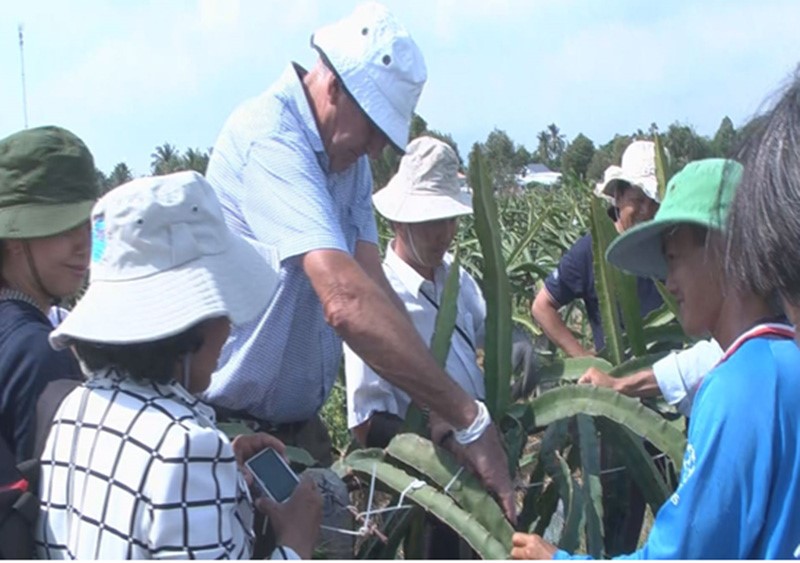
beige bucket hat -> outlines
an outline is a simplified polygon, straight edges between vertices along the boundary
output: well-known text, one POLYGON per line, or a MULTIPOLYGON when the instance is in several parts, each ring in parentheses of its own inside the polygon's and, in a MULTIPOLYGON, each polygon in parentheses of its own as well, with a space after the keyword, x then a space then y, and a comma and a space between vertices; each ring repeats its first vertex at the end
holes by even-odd
POLYGON ((431 137, 423 136, 415 139, 407 146, 406 153, 401 160, 399 170, 386 186, 373 195, 373 203, 380 214, 391 221, 402 223, 416 223, 451 218, 472 213, 471 193, 462 191, 458 176, 459 161, 456 153, 447 143, 431 137))

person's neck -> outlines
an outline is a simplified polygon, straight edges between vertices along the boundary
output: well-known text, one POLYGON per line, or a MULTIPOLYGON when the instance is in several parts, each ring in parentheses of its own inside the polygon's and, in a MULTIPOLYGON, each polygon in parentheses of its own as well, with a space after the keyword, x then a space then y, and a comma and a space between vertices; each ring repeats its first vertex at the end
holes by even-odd
POLYGON ((318 62, 310 71, 306 71, 297 65, 295 67, 302 84, 304 93, 310 109, 315 121, 316 126, 326 152, 328 151, 328 145, 326 140, 330 138, 328 134, 329 126, 325 119, 322 118, 324 114, 321 100, 324 100, 326 84, 324 80, 325 76, 325 71, 321 67, 322 62, 318 62))
POLYGON ((435 268, 430 267, 419 264, 415 259, 412 252, 410 250, 400 237, 396 237, 392 244, 392 248, 399 258, 417 272, 420 276, 429 281, 434 281, 435 268))
POLYGON ((39 310, 46 314, 48 313, 50 306, 50 301, 49 297, 35 287, 36 283, 30 282, 25 284, 25 280, 19 280, 9 279, 4 272, 3 280, 6 282, 0 286, 0 291, 4 289, 6 290, 19 292, 30 298, 39 310))
POLYGON ((751 328, 761 320, 770 317, 774 313, 764 299, 751 294, 742 294, 734 290, 728 290, 732 292, 724 300, 720 314, 715 325, 711 330, 711 334, 719 344, 723 350, 727 349, 739 336, 751 328))

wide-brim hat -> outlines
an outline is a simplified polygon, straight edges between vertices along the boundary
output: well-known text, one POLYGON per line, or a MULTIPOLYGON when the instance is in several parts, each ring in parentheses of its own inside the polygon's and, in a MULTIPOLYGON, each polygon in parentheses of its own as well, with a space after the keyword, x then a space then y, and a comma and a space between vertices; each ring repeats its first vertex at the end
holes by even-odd
POLYGON ((619 171, 614 170, 610 178, 605 178, 601 189, 603 194, 612 198, 616 198, 616 191, 620 182, 624 182, 641 189, 647 197, 659 204, 658 183, 656 175, 655 154, 655 143, 651 141, 643 141, 639 140, 631 143, 625 150, 622 157, 619 171))
POLYGON ((100 194, 93 157, 82 140, 69 131, 55 126, 44 126, 20 131, 0 140, 0 239, 21 239, 45 237, 60 234, 88 221, 93 206, 100 194))
POLYGON ((341 20, 317 30, 311 37, 311 44, 327 62, 346 90, 374 125, 383 133, 398 152, 402 152, 408 141, 411 120, 427 76, 425 62, 420 50, 407 31, 384 6, 371 2, 358 6, 352 14, 341 20))
POLYGON ((377 211, 388 220, 400 223, 416 223, 451 218, 473 213, 471 194, 463 189, 458 174, 458 158, 455 152, 447 143, 431 137, 423 136, 415 139, 409 144, 401 161, 398 171, 384 188, 373 194, 373 203, 377 211))
POLYGON ((639 224, 616 238, 607 249, 606 256, 609 263, 633 275, 666 279, 667 265, 663 250, 663 234, 685 223, 719 231, 723 230, 731 201, 742 176, 742 166, 734 161, 723 159, 706 159, 690 163, 670 180, 664 201, 653 219, 639 224))
POLYGON ((211 187, 202 176, 194 172, 182 172, 166 176, 137 179, 113 190, 98 202, 92 213, 93 246, 89 288, 68 317, 50 334, 50 343, 57 348, 65 347, 74 339, 99 343, 126 344, 154 341, 178 334, 207 318, 228 317, 233 324, 243 324, 253 319, 267 307, 277 287, 279 263, 275 250, 233 234, 226 226, 219 203, 211 187))

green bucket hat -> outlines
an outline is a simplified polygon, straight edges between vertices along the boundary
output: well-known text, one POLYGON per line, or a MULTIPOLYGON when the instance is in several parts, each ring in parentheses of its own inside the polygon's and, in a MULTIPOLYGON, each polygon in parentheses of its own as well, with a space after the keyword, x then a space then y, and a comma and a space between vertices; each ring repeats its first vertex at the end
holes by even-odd
POLYGON ((682 224, 692 224, 716 230, 723 230, 729 207, 742 176, 742 166, 735 161, 723 159, 703 159, 688 164, 668 182, 665 198, 653 219, 636 226, 615 239, 606 252, 607 261, 622 270, 638 276, 665 279, 667 275, 667 266, 662 247, 662 236, 664 232, 682 224))
POLYGON ((0 140, 0 239, 36 238, 55 235, 73 228, 88 220, 93 206, 99 195, 99 191, 93 157, 84 143, 77 136, 66 130, 52 125, 20 131, 0 140))

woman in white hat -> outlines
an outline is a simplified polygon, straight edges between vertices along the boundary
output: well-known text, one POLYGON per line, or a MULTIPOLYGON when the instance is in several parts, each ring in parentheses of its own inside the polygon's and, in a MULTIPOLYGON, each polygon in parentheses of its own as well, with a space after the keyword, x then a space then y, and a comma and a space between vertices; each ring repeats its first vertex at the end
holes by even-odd
MULTIPOLYGON (((68 395, 58 409, 43 453, 40 491, 42 512, 35 533, 40 558, 123 559, 158 558, 251 558, 253 505, 240 468, 243 461, 269 445, 282 452, 283 444, 265 433, 239 437, 232 443, 215 427, 213 411, 194 397, 208 385, 231 324, 248 323, 268 305, 277 284, 276 256, 233 235, 226 226, 212 188, 198 173, 188 172, 159 177, 137 179, 105 195, 92 211, 93 250, 90 288, 67 319, 49 337, 54 348, 72 347, 79 359, 88 381, 68 395)), ((319 528, 321 501, 311 482, 304 480, 286 504, 279 506, 260 500, 259 508, 270 514, 279 543, 308 558, 319 528)))

